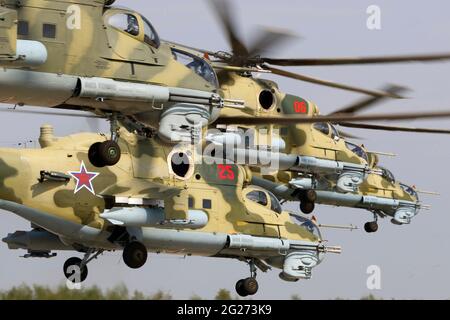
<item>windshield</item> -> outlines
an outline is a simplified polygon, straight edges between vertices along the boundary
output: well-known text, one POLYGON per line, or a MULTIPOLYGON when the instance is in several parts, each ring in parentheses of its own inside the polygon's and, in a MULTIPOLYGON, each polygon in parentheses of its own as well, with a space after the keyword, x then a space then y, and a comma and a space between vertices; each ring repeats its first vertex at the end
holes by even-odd
POLYGON ((157 48, 159 48, 160 44, 160 40, 159 37, 151 23, 143 16, 141 16, 144 23, 144 40, 146 43, 151 45, 157 48))
POLYGON ((393 183, 395 182, 395 178, 391 171, 388 170, 388 169, 381 167, 380 168, 381 172, 382 170, 382 177, 389 181, 389 182, 393 183))
POLYGON ((413 188, 409 186, 404 184, 400 184, 401 188, 407 193, 418 200, 418 195, 414 188, 413 188))
POLYGON ((278 199, 270 192, 268 192, 269 196, 270 196, 271 204, 271 209, 281 215, 282 209, 281 205, 278 199))
POLYGON ((259 204, 263 206, 267 206, 268 202, 268 201, 267 197, 265 193, 261 191, 255 190, 256 191, 249 192, 246 197, 250 200, 259 204))
POLYGON ((132 14, 126 13, 117 13, 119 14, 112 15, 108 20, 109 25, 120 30, 125 32, 133 36, 138 36, 140 31, 139 26, 138 20, 136 16, 132 14))
POLYGON ((194 55, 189 54, 172 48, 172 52, 174 59, 181 63, 193 71, 214 86, 217 87, 219 86, 218 80, 215 72, 211 66, 204 60, 194 55))
POLYGON ((339 136, 339 132, 335 126, 331 124, 330 124, 332 136, 333 140, 334 139, 341 137, 339 136))
POLYGON ((367 154, 362 147, 359 146, 349 142, 346 142, 346 147, 351 151, 361 158, 363 158, 367 163, 368 161, 368 156, 367 154))
POLYGON ((108 24, 113 27, 130 35, 137 38, 143 33, 143 38, 144 42, 154 47, 158 48, 160 45, 160 41, 159 37, 154 28, 151 24, 145 17, 131 13, 127 13, 119 12, 121 13, 114 14, 108 18, 108 24), (140 26, 140 21, 139 17, 141 17, 143 26, 140 26))
POLYGON ((305 228, 310 232, 320 239, 321 239, 321 235, 320 231, 318 227, 315 223, 308 219, 298 215, 292 214, 290 214, 291 220, 295 224, 305 228))
POLYGON ((326 135, 329 135, 330 131, 328 124, 329 123, 315 123, 313 126, 314 129, 326 135))

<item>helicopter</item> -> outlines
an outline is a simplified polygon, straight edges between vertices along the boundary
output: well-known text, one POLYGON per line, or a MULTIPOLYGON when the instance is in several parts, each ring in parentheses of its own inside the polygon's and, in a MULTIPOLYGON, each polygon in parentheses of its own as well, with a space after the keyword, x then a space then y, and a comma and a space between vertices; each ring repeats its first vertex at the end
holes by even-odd
POLYGON ((391 217, 391 223, 398 225, 410 224, 413 218, 418 214, 421 209, 427 209, 430 207, 421 203, 419 197, 419 193, 435 194, 436 193, 418 191, 414 186, 410 186, 404 183, 397 181, 391 171, 383 167, 376 167, 382 174, 369 174, 365 181, 361 184, 359 190, 353 193, 342 193, 335 191, 331 181, 323 178, 318 181, 312 177, 307 175, 294 175, 284 172, 277 175, 263 175, 253 174, 252 184, 262 187, 272 192, 280 199, 287 201, 301 201, 300 208, 302 212, 307 214, 311 213, 314 207, 309 204, 313 203, 341 207, 347 207, 365 209, 371 212, 375 219, 364 224, 364 230, 368 233, 373 233, 379 230, 378 217, 384 218, 391 217))
MULTIPOLYGON (((252 73, 267 73, 272 68, 262 65, 267 61, 272 64, 274 59, 264 59, 255 53, 270 45, 270 40, 283 41, 284 34, 274 34, 264 37, 267 42, 254 41, 256 49, 245 46, 239 38, 234 27, 230 7, 223 2, 214 1, 215 6, 230 41, 233 53, 215 52, 168 42, 174 54, 190 61, 208 61, 219 72, 220 88, 223 95, 231 99, 241 99, 246 101, 246 109, 223 110, 220 118, 211 126, 220 129, 205 138, 219 146, 225 142, 246 150, 234 150, 229 159, 241 158, 246 165, 249 158, 259 158, 261 153, 257 149, 263 146, 268 150, 282 152, 279 155, 290 163, 283 169, 299 171, 298 178, 286 181, 290 186, 273 186, 271 181, 278 180, 271 175, 269 181, 256 180, 262 186, 268 186, 273 191, 282 187, 291 192, 284 196, 291 200, 295 198, 301 201, 300 208, 303 213, 312 213, 318 195, 312 188, 314 178, 327 181, 321 184, 322 196, 318 202, 353 207, 364 207, 385 216, 382 210, 374 210, 380 207, 395 217, 392 221, 398 224, 406 224, 416 215, 420 207, 417 194, 411 188, 392 179, 389 170, 375 167, 373 161, 376 155, 350 141, 351 136, 337 128, 335 124, 346 127, 379 130, 449 134, 450 130, 399 127, 339 122, 341 115, 354 115, 388 98, 401 98, 405 88, 391 85, 378 92, 338 86, 333 87, 367 94, 372 96, 340 109, 327 116, 330 121, 316 122, 314 118, 320 115, 317 105, 300 97, 282 93, 275 82, 253 77, 252 73), (304 125, 297 119, 286 120, 280 116, 303 114, 312 118, 304 125), (382 195, 372 190, 385 190, 384 185, 389 185, 394 192, 382 195), (243 144, 244 139, 249 138, 245 130, 257 131, 253 137, 243 144), (336 195, 331 199, 323 195, 327 192, 336 195), (403 205, 399 207, 398 200, 404 198, 403 205), (365 203, 362 202, 363 197, 357 193, 365 194, 365 203), (278 131, 278 135, 274 136, 273 131, 278 131), (271 125, 271 121, 279 125, 271 125), (257 57, 252 57, 250 51, 257 57), (247 121, 248 125, 241 125, 247 121)), ((317 61, 318 65, 395 62, 416 61, 412 59, 379 58, 369 59, 345 59, 332 61, 328 59, 317 61)), ((378 229, 377 220, 378 215, 374 213, 375 221, 366 223, 365 230, 373 233, 378 229)), ((280 62, 284 65, 298 65, 298 60, 291 59, 280 62)), ((253 169, 257 172, 263 164, 259 162, 253 169)))
POLYGON ((223 100, 216 92, 215 84, 208 81, 174 59, 168 46, 160 41, 157 31, 144 16, 132 10, 112 7, 114 0, 66 0, 62 1, 32 0, 6 0, 0 4, 2 43, 0 50, 0 65, 4 68, 0 80, 0 98, 2 102, 19 106, 26 105, 48 107, 55 109, 88 110, 109 120, 111 124, 111 139, 91 149, 91 159, 100 166, 114 165, 120 158, 120 148, 116 144, 119 120, 149 136, 154 135, 174 143, 190 139, 198 133, 194 126, 204 126, 216 119, 222 107, 240 107, 241 102, 223 100))
MULTIPOLYGON (((321 65, 444 60, 450 58, 450 54, 424 55, 361 59, 338 59, 331 61, 327 59, 297 59, 293 60, 262 58, 258 55, 266 46, 287 38, 283 33, 265 32, 251 49, 247 49, 234 34, 232 26, 224 12, 229 12, 224 2, 211 2, 217 7, 228 33, 233 49, 233 55, 222 52, 203 52, 216 60, 206 73, 202 68, 208 68, 210 64, 188 66, 177 59, 167 42, 161 41, 156 30, 146 17, 133 10, 114 7, 115 0, 68 0, 56 1, 34 0, 4 0, 0 6, 2 36, 5 40, 0 49, 0 64, 5 69, 0 75, 0 98, 2 102, 22 106, 38 106, 61 110, 86 110, 110 121, 110 140, 91 146, 89 154, 90 162, 98 167, 115 165, 120 159, 120 149, 117 143, 119 125, 148 138, 157 137, 175 144, 199 139, 203 128, 213 123, 224 114, 223 109, 245 109, 247 101, 239 99, 228 99, 219 94, 218 79, 226 78, 230 71, 260 72, 264 71, 292 78, 300 78, 268 65, 321 65), (221 68, 223 72, 216 73, 215 68, 221 68)), ((302 77, 303 80, 343 89, 370 94, 379 97, 392 96, 392 94, 373 91, 302 77)), ((414 117, 448 117, 448 113, 423 113, 414 117)), ((376 120, 392 119, 392 115, 379 115, 376 120)), ((238 124, 249 120, 237 118, 228 120, 238 124)), ((353 117, 341 117, 340 121, 355 122, 353 117)), ((397 115, 396 119, 410 119, 412 115, 397 115)), ((272 122, 277 120, 265 117, 264 121, 272 122)), ((296 121, 295 117, 290 117, 290 121, 296 121)))
POLYGON ((194 255, 221 258, 237 259, 249 263, 250 277, 239 280, 236 284, 237 293, 242 296, 254 295, 258 291, 257 268, 265 272, 273 267, 281 269, 280 278, 291 282, 311 278, 313 268, 323 261, 325 253, 340 253, 340 247, 325 246, 319 227, 314 221, 295 213, 282 210, 278 200, 271 192, 251 184, 251 171, 239 165, 229 165, 226 180, 220 175, 220 165, 209 164, 206 158, 201 164, 195 164, 190 153, 182 149, 174 149, 172 145, 160 139, 146 139, 121 128, 119 141, 123 154, 117 166, 97 168, 90 164, 88 157, 89 146, 106 140, 105 136, 92 133, 80 133, 60 138, 54 136, 52 126, 46 125, 41 128, 40 149, 0 149, 0 208, 13 213, 31 222, 33 230, 10 233, 3 240, 10 249, 24 249, 28 251, 26 257, 53 257, 56 251, 64 250, 84 253, 84 258, 72 257, 65 262, 63 271, 69 282, 82 283, 88 276, 87 264, 107 251, 123 250, 123 260, 127 266, 134 269, 141 268, 147 262, 147 252, 177 254, 187 256, 194 255), (183 159, 189 159, 187 166, 183 159))

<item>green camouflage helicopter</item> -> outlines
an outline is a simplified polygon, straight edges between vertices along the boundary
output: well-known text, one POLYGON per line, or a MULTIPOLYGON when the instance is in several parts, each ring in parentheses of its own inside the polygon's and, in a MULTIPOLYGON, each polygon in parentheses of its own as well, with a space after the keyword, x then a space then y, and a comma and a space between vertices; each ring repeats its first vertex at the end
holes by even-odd
MULTIPOLYGON (((205 60, 196 60, 193 65, 187 65, 177 60, 169 45, 160 39, 156 30, 144 16, 133 10, 114 7, 114 0, 4 0, 0 5, 0 64, 3 68, 0 78, 0 98, 2 102, 23 106, 41 106, 56 109, 87 110, 107 119, 111 122, 111 139, 90 149, 90 158, 93 164, 111 166, 120 160, 120 147, 116 144, 119 124, 145 137, 158 137, 168 142, 177 143, 199 139, 203 128, 217 120, 224 108, 239 109, 252 102, 224 98, 219 91, 217 74, 205 60)), ((267 70, 273 73, 288 76, 274 68, 268 69, 268 63, 275 65, 299 64, 303 59, 292 62, 285 59, 256 59, 257 55, 267 45, 286 37, 276 33, 265 33, 252 50, 246 50, 242 43, 229 32, 234 55, 219 53, 210 56, 219 58, 225 71, 242 67, 246 70, 267 70)), ((406 61, 425 61, 449 59, 450 54, 345 60, 332 60, 336 64, 406 61)), ((379 96, 393 96, 389 94, 341 86, 353 91, 369 93, 379 96)), ((331 64, 329 60, 313 59, 314 64, 331 64)), ((426 113, 431 117, 444 116, 448 114, 426 113)), ((213 67, 220 68, 220 63, 215 63, 213 67)), ((224 3, 215 3, 220 8, 224 3)), ((340 85, 328 84, 335 87, 340 85)), ((355 119, 346 117, 350 121, 355 119)))
POLYGON ((16 231, 3 239, 11 249, 28 249, 27 257, 52 257, 52 251, 67 250, 85 253, 82 259, 76 257, 68 259, 64 265, 64 273, 68 280, 75 283, 83 282, 88 275, 87 263, 107 251, 123 250, 123 261, 131 268, 141 268, 147 260, 147 252, 239 259, 250 265, 250 277, 238 281, 235 288, 242 297, 257 293, 256 269, 266 272, 272 267, 281 269, 280 278, 289 282, 310 278, 312 269, 322 261, 326 252, 340 253, 340 248, 325 246, 318 226, 312 221, 297 214, 283 210, 278 200, 272 193, 251 184, 252 171, 240 166, 204 160, 197 165, 192 154, 181 147, 175 149, 158 138, 146 139, 121 129, 119 143, 123 155, 116 166, 97 168, 90 164, 88 154, 90 145, 106 141, 104 136, 91 133, 81 133, 61 138, 54 137, 52 126, 42 126, 40 139, 41 149, 0 149, 0 209, 9 211, 31 222, 33 230, 27 231, 16 231))

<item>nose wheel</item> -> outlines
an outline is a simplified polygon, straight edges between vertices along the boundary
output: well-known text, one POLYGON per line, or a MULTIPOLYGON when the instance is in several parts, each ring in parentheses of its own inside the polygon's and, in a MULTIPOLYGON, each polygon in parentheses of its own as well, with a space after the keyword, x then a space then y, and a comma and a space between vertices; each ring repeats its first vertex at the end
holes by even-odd
POLYGON ((66 261, 63 266, 63 272, 67 280, 68 280, 74 283, 80 283, 84 282, 87 278, 88 274, 88 269, 87 264, 97 257, 102 254, 104 250, 98 250, 94 255, 95 249, 89 249, 84 255, 83 259, 76 257, 72 257, 67 260, 66 261))
POLYGON ((256 273, 257 269, 252 258, 248 263, 250 267, 250 272, 251 276, 247 278, 237 281, 235 288, 239 296, 244 297, 251 296, 255 295, 258 291, 259 287, 259 285, 256 279, 257 274, 256 273))

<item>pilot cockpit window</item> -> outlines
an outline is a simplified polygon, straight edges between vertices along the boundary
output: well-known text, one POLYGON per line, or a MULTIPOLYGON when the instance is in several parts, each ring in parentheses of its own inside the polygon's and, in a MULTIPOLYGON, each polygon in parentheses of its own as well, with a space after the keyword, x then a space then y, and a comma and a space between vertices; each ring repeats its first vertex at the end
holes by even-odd
POLYGON ((172 52, 174 59, 183 64, 190 69, 214 86, 218 88, 218 80, 216 74, 211 65, 201 58, 172 48, 172 52))
POLYGON ((142 15, 142 19, 144 24, 144 31, 145 35, 144 36, 144 40, 146 43, 151 45, 157 48, 159 48, 160 44, 160 40, 159 37, 151 23, 143 16, 142 15))
POLYGON ((328 123, 315 123, 313 126, 314 129, 326 135, 329 135, 330 131, 328 123))
POLYGON ((268 200, 266 195, 264 192, 255 190, 255 191, 250 192, 246 195, 247 199, 248 199, 259 204, 263 206, 267 206, 268 202, 268 200))
POLYGON ((332 137, 333 139, 337 139, 340 138, 339 133, 339 132, 335 126, 331 124, 330 123, 332 137))
POLYGON ((276 213, 281 214, 282 210, 281 204, 280 203, 278 199, 273 194, 269 192, 269 194, 271 202, 271 210, 275 211, 276 213))
POLYGON ((139 27, 139 23, 137 18, 135 15, 127 13, 120 13, 113 15, 109 18, 108 22, 111 26, 127 33, 133 36, 138 36, 140 31, 139 27))
POLYGON ((355 144, 348 142, 346 142, 346 147, 351 151, 361 158, 368 162, 368 156, 366 152, 365 152, 363 148, 355 144))

